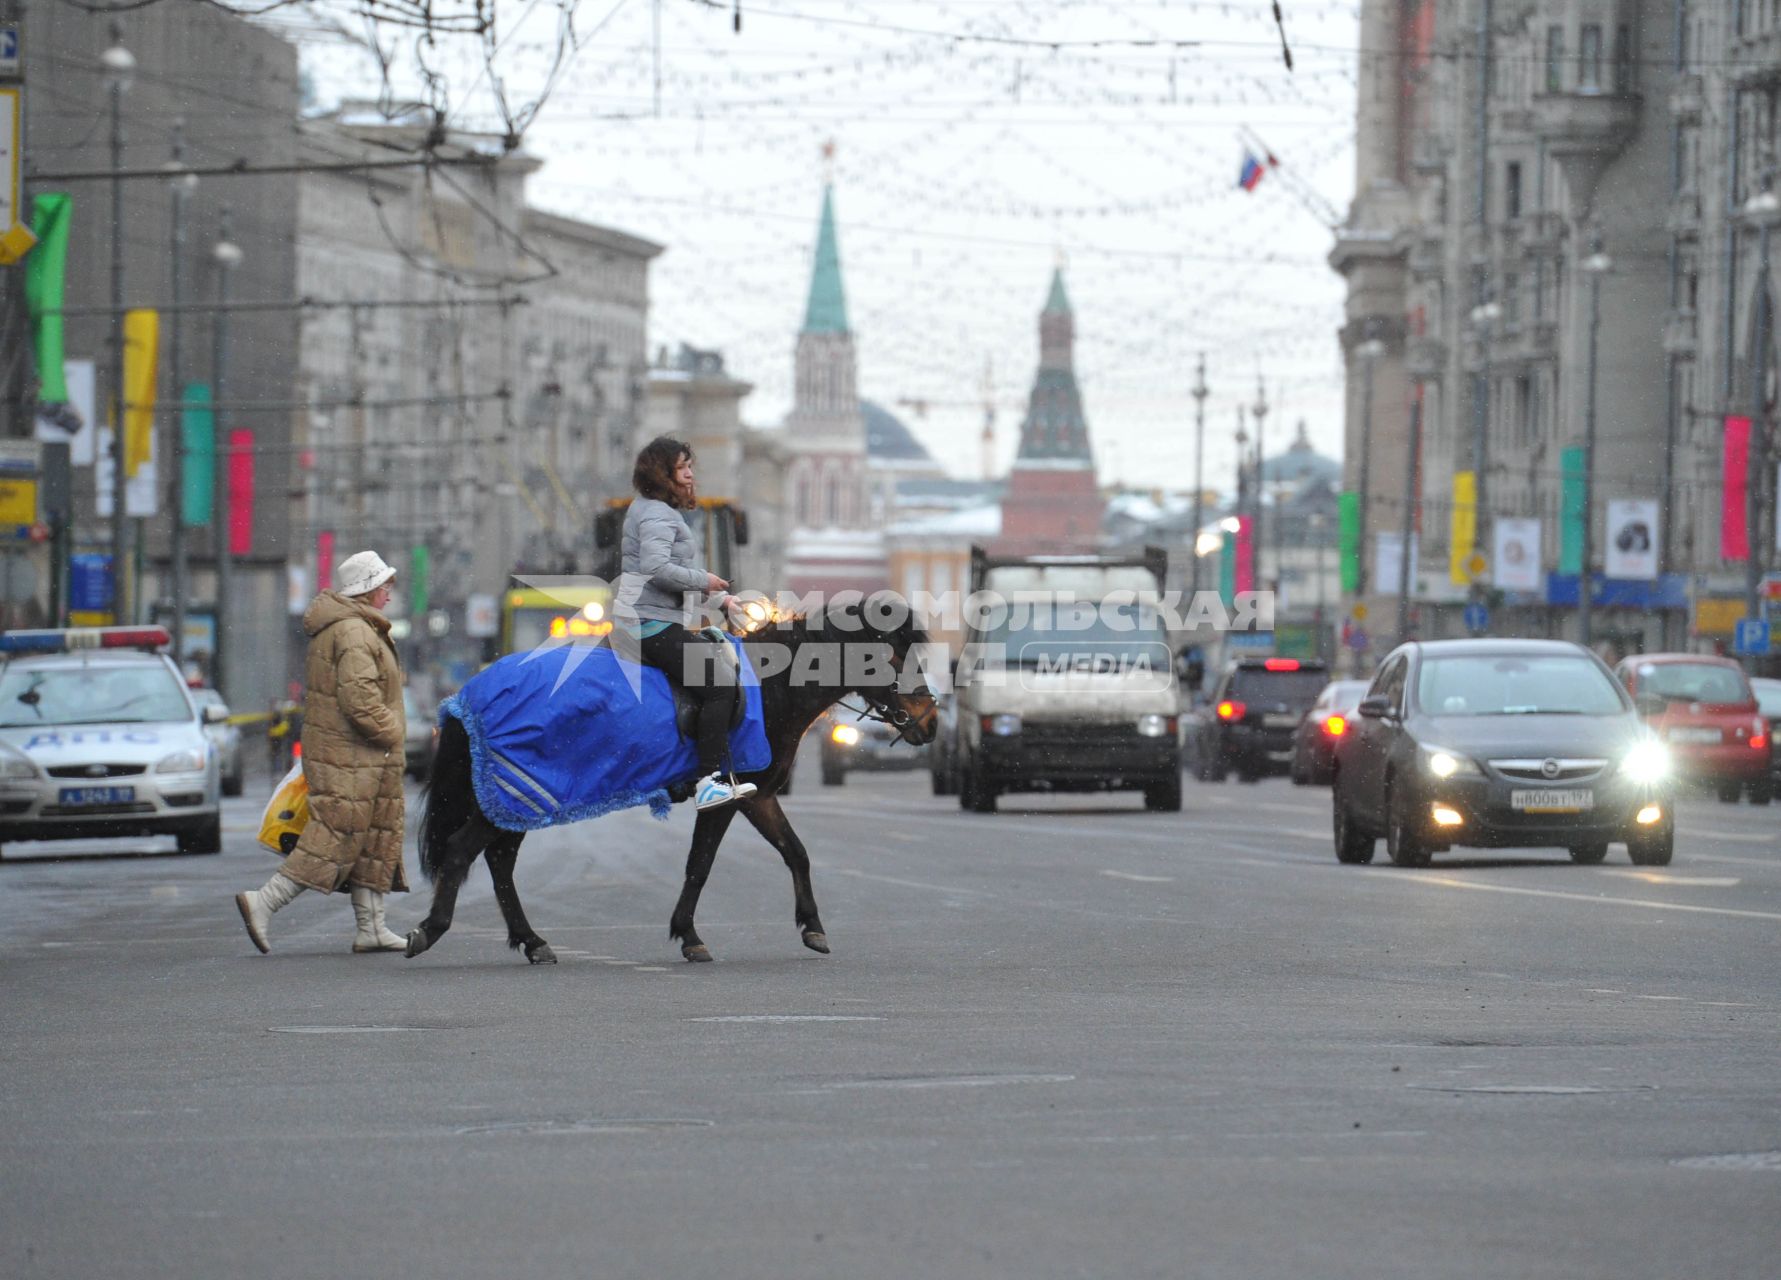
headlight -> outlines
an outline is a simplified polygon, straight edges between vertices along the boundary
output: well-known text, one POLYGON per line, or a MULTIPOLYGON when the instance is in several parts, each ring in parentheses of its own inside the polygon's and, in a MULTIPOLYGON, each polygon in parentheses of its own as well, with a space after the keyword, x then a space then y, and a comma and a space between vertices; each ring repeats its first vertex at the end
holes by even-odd
POLYGON ((1422 748, 1424 768, 1435 777, 1443 779, 1455 776, 1476 775, 1481 772, 1475 762, 1463 754, 1435 747, 1422 748))
POLYGON ((162 758, 155 767, 156 773, 187 773, 203 771, 207 761, 206 753, 198 750, 187 750, 170 754, 162 758))
POLYGON ((1138 717, 1136 724, 1139 735, 1147 737, 1161 737, 1173 735, 1175 727, 1172 718, 1161 714, 1151 713, 1138 717))
POLYGON ((39 776, 36 767, 25 757, 10 753, 0 754, 0 779, 34 779, 39 776))
POLYGON ((1667 749, 1659 742, 1650 739, 1638 742, 1621 761, 1621 772, 1636 783, 1651 784, 1661 781, 1669 775, 1672 763, 1667 749))
POLYGON ((830 734, 832 741, 843 746, 854 746, 860 741, 860 731, 853 725, 840 724, 833 727, 830 734))
POLYGON ((983 717, 981 726, 985 732, 995 736, 1009 736, 1017 734, 1021 731, 1021 718, 1018 714, 1005 713, 983 717))

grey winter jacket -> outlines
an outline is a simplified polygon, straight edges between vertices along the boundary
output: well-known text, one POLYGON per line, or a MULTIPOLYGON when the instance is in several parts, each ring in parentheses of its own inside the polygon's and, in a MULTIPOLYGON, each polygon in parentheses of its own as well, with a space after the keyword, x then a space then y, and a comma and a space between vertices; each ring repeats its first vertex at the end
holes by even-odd
POLYGON ((616 621, 666 621, 692 626, 689 604, 702 602, 706 594, 707 578, 699 548, 681 512, 660 500, 638 497, 629 505, 623 527, 621 573, 616 602, 616 621))

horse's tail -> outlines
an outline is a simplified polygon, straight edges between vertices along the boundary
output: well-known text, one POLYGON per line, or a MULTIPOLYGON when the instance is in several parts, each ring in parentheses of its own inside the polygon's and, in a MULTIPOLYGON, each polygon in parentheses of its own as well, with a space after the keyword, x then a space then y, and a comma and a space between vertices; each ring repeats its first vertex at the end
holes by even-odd
POLYGON ((440 726, 437 747, 424 798, 424 807, 418 837, 419 858, 423 873, 429 882, 434 882, 445 863, 447 841, 473 817, 475 809, 470 744, 466 730, 456 716, 446 716, 440 726))

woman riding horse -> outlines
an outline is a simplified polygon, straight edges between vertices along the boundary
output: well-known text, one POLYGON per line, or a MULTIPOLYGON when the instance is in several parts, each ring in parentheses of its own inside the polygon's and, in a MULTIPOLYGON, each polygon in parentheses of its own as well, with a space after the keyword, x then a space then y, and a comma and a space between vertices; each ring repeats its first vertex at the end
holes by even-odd
MULTIPOLYGON (((739 650, 759 678, 763 721, 772 756, 766 768, 740 779, 756 790, 738 802, 697 812, 682 890, 669 924, 688 962, 713 959, 694 924, 695 909, 722 839, 738 811, 780 853, 793 879, 795 918, 805 947, 826 954, 829 948, 812 889, 808 855, 781 808, 777 793, 787 783, 801 737, 822 713, 849 693, 863 698, 871 714, 895 726, 904 742, 918 746, 932 741, 936 726, 936 704, 919 667, 928 638, 900 598, 885 592, 861 602, 837 603, 812 618, 796 617, 744 637, 739 650)), ((450 928, 457 893, 479 853, 487 861, 512 948, 523 949, 530 963, 555 963, 555 954, 527 922, 514 885, 513 870, 524 832, 500 829, 484 815, 477 800, 470 737, 459 719, 447 718, 442 726, 419 838, 421 866, 436 888, 431 911, 407 939, 407 956, 419 956, 450 928)))
POLYGON ((689 602, 707 601, 711 607, 727 611, 736 607, 736 598, 726 593, 730 583, 701 567, 696 540, 681 513, 698 507, 691 446, 663 435, 646 444, 636 458, 632 481, 637 494, 626 512, 622 540, 622 572, 615 604, 614 649, 626 658, 659 669, 676 688, 688 691, 698 703, 696 743, 702 777, 695 787, 694 802, 699 811, 724 806, 755 793, 754 785, 720 777, 728 756, 727 731, 739 689, 734 682, 700 678, 700 667, 715 668, 688 648, 710 643, 687 628, 689 602))

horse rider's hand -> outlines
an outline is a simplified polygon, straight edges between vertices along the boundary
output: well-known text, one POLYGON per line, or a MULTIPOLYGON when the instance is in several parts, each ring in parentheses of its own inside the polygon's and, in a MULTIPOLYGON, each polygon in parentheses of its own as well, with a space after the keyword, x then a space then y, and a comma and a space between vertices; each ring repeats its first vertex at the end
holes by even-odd
POLYGON ((713 573, 707 573, 707 590, 712 593, 718 593, 726 591, 730 584, 724 579, 713 573))

